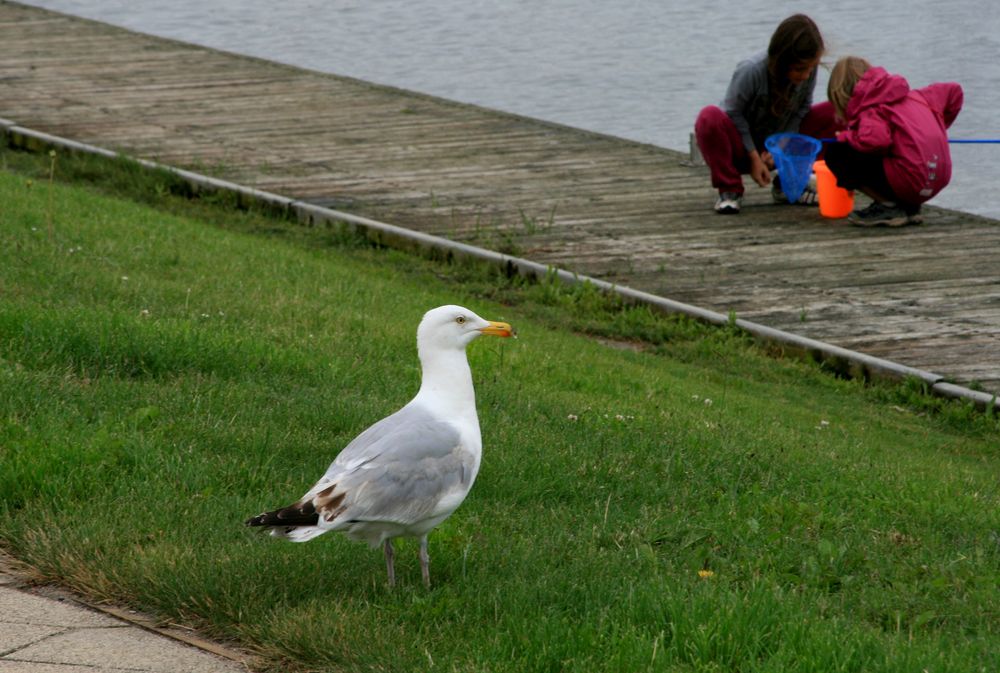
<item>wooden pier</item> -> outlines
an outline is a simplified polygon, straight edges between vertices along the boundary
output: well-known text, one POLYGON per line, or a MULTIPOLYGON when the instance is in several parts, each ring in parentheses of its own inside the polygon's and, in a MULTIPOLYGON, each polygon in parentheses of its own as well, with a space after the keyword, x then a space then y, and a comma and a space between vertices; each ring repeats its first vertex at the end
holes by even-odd
POLYGON ((924 226, 899 229, 857 229, 843 221, 822 219, 815 208, 773 205, 768 191, 749 187, 743 215, 719 217, 710 210, 714 197, 705 169, 686 165, 686 154, 414 93, 149 36, 0 0, 0 115, 23 126, 414 229, 505 252, 684 302, 944 375, 956 383, 1000 391, 1000 222, 960 212, 926 207, 924 226))

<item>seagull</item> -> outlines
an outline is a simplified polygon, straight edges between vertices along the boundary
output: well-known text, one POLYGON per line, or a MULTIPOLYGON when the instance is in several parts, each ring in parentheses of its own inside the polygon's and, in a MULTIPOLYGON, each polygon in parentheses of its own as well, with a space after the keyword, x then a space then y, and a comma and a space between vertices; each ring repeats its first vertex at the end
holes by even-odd
POLYGON ((316 484, 291 505, 250 518, 245 525, 270 527, 271 535, 302 543, 331 530, 344 532, 350 539, 368 542, 373 548, 383 544, 389 587, 395 586, 393 538, 420 537, 420 562, 424 586, 430 587, 428 533, 454 512, 468 495, 480 468, 482 443, 471 373, 464 348, 480 335, 511 337, 515 332, 508 323, 485 320, 465 307, 446 305, 427 311, 417 329, 417 350, 422 369, 421 387, 415 397, 401 409, 366 429, 342 450, 316 484))

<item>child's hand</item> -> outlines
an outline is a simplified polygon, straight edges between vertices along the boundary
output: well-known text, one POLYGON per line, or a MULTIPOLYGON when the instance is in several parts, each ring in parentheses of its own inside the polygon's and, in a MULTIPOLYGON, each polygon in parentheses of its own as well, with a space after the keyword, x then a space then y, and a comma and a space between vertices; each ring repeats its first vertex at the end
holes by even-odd
POLYGON ((751 165, 750 172, 751 178, 761 187, 769 185, 771 181, 770 172, 763 158, 756 151, 750 154, 751 165))

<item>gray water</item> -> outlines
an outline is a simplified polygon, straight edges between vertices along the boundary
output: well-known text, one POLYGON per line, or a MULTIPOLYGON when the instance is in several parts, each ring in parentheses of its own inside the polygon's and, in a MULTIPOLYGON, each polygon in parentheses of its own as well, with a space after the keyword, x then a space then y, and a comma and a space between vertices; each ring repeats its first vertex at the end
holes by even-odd
MULTIPOLYGON (((737 61, 765 48, 773 28, 788 14, 805 11, 817 21, 828 45, 827 63, 853 53, 904 76, 916 87, 936 81, 959 81, 965 90, 965 107, 950 132, 952 138, 1000 138, 1000 16, 992 0, 842 0, 822 3, 752 0, 694 3, 645 0, 323 0, 29 0, 32 4, 145 32, 330 73, 351 76, 686 151, 694 117, 703 105, 719 103, 737 61)), ((934 204, 1000 218, 1000 144, 952 145, 954 171, 951 185, 933 200, 934 204)), ((816 100, 825 99, 826 71, 822 71, 816 100)))

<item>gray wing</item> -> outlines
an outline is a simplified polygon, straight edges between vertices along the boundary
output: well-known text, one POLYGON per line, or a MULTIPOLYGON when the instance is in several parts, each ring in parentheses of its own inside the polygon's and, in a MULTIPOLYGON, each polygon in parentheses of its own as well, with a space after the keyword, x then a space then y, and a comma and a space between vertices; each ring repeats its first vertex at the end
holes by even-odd
POLYGON ((474 456, 461 443, 459 432, 451 423, 439 420, 419 407, 405 407, 398 412, 378 422, 362 433, 340 453, 321 480, 310 492, 317 511, 327 524, 367 521, 387 521, 406 525, 438 515, 442 503, 460 493, 462 498, 471 485, 474 456))
POLYGON ((460 441, 458 431, 449 423, 440 420, 421 407, 408 405, 391 415, 370 426, 345 447, 330 466, 325 476, 329 477, 334 473, 353 470, 388 453, 394 453, 405 449, 410 455, 429 456, 444 456, 460 441))

